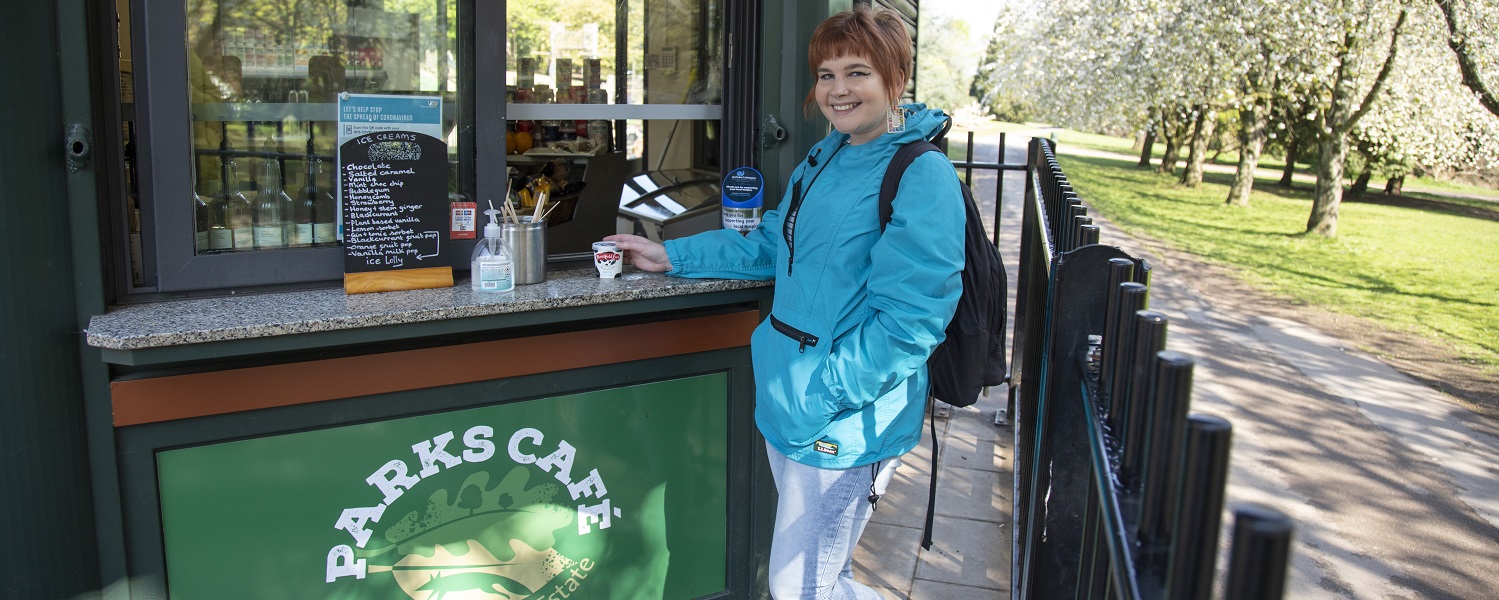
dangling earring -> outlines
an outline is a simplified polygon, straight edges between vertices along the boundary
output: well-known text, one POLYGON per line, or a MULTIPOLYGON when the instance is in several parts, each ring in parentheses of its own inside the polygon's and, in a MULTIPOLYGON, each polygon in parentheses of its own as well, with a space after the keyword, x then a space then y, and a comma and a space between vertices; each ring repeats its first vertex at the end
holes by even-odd
POLYGON ((892 133, 899 133, 905 131, 905 119, 904 109, 892 100, 891 108, 887 111, 887 132, 892 133))

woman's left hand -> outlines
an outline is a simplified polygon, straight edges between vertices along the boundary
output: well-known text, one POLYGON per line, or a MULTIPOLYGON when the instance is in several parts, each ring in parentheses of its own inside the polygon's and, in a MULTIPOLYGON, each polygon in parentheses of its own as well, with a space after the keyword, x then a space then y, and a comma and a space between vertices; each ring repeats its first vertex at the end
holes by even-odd
POLYGON ((642 270, 652 272, 665 272, 673 269, 663 245, 640 236, 625 234, 616 234, 605 237, 604 241, 614 242, 620 250, 624 251, 632 264, 642 270))

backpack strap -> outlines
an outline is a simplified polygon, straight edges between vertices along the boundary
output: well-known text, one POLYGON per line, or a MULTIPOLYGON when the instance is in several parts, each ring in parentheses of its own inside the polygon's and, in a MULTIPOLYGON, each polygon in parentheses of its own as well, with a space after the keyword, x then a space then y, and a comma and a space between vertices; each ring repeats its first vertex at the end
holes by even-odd
POLYGON ((929 494, 921 545, 923 549, 930 550, 933 542, 932 537, 937 486, 937 473, 939 469, 939 443, 936 430, 935 421, 936 411, 934 406, 929 406, 934 400, 928 399, 929 420, 932 442, 932 453, 930 469, 929 494))
POLYGON ((943 127, 929 140, 924 140, 907 143, 901 147, 890 161, 881 184, 879 199, 879 221, 882 233, 893 214, 893 202, 905 171, 916 158, 927 152, 941 152, 939 145, 944 140, 952 125, 952 118, 944 120, 943 127))
MULTIPOLYGON (((940 131, 930 140, 921 140, 905 144, 896 153, 889 164, 881 184, 879 199, 879 221, 882 233, 893 215, 893 201, 904 173, 915 159, 928 152, 941 152, 939 145, 951 128, 952 120, 948 118, 940 131)), ((929 486, 929 496, 921 545, 923 549, 930 550, 932 543, 932 532, 934 519, 939 451, 939 444, 935 424, 935 411, 933 407, 927 407, 932 413, 929 418, 932 441, 932 457, 929 486)))

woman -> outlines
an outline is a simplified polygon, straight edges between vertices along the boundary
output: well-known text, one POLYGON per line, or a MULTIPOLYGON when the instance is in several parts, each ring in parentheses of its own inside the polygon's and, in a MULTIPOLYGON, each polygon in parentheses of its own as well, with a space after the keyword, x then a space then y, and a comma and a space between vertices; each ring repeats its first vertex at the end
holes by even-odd
POLYGON ((928 389, 926 360, 943 338, 961 291, 965 211, 955 172, 949 161, 937 153, 924 153, 907 169, 893 203, 893 215, 882 232, 878 214, 878 192, 888 163, 900 145, 935 135, 947 117, 922 105, 894 105, 910 76, 912 41, 895 15, 861 6, 823 21, 809 40, 809 64, 817 80, 804 103, 807 112, 814 103, 834 127, 791 175, 791 192, 747 235, 723 229, 657 244, 636 236, 610 236, 640 269, 687 277, 775 279, 772 315, 755 330, 751 340, 757 402, 755 413, 779 494, 770 561, 771 596, 781 600, 813 598, 879 598, 875 591, 851 579, 851 555, 885 483, 900 457, 918 444, 928 389))

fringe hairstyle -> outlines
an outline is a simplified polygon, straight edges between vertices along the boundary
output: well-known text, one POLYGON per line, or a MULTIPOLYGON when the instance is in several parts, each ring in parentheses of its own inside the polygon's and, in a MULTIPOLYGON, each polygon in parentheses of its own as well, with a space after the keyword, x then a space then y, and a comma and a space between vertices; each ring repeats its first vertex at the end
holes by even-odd
MULTIPOLYGON (((829 60, 845 56, 857 56, 867 58, 886 84, 889 97, 893 101, 899 98, 906 86, 912 67, 912 40, 900 18, 888 10, 872 11, 868 6, 860 4, 848 11, 833 15, 819 24, 810 38, 808 49, 808 65, 814 76, 819 66, 829 60)), ((804 100, 804 115, 809 117, 816 102, 814 85, 804 100)))

